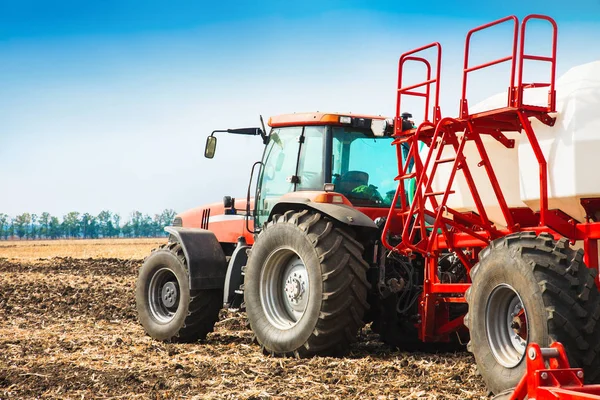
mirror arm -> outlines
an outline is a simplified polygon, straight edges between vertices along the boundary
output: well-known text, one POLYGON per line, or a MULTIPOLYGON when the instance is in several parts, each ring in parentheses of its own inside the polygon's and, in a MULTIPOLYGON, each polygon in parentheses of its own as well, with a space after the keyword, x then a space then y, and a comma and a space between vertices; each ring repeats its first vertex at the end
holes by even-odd
POLYGON ((260 115, 260 120, 262 127, 261 135, 263 142, 264 145, 267 145, 269 142, 269 137, 266 132, 267 132, 266 129, 262 115, 260 115))

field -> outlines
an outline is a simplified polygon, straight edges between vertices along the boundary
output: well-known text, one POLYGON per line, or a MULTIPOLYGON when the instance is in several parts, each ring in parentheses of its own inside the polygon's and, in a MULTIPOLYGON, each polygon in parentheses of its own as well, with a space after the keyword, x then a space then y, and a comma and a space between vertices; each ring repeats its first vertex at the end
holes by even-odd
POLYGON ((244 314, 224 311, 219 323, 203 344, 167 344, 150 340, 136 320, 134 293, 135 278, 144 256, 163 239, 133 239, 128 240, 105 240, 0 242, 0 398, 73 398, 136 399, 207 398, 239 399, 336 398, 342 399, 375 398, 477 399, 486 398, 485 387, 477 374, 472 356, 466 352, 430 354, 393 351, 382 345, 368 327, 364 328, 350 354, 344 358, 316 358, 305 360, 265 357, 252 340, 252 333, 245 326, 244 314))

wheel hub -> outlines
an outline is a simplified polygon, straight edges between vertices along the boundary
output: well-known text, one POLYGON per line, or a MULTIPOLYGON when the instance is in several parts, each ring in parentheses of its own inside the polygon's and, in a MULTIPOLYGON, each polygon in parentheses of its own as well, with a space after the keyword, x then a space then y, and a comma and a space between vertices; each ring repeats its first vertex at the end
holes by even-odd
POLYGON ((288 329, 296 325, 304 314, 308 303, 310 289, 307 270, 302 260, 295 251, 289 248, 280 248, 275 251, 267 258, 261 272, 260 289, 262 307, 268 320, 279 329, 288 329))
POLYGON ((512 286, 505 284, 501 284, 493 289, 487 302, 485 319, 486 321, 486 331, 489 345, 496 360, 502 365, 508 368, 516 367, 523 358, 528 341, 528 330, 527 315, 521 299, 519 295, 512 286))
POLYGON ((150 281, 148 289, 148 302, 150 313, 154 319, 160 323, 169 323, 174 317, 178 309, 179 301, 179 288, 176 276, 171 269, 164 267, 155 272, 150 281))
POLYGON ((286 281, 285 291, 289 301, 294 304, 298 304, 302 297, 305 291, 305 284, 303 280, 301 275, 294 273, 293 276, 288 277, 286 281))
POLYGON ((173 307, 176 303, 178 299, 178 293, 177 288, 174 282, 170 281, 163 286, 161 299, 166 307, 173 307))

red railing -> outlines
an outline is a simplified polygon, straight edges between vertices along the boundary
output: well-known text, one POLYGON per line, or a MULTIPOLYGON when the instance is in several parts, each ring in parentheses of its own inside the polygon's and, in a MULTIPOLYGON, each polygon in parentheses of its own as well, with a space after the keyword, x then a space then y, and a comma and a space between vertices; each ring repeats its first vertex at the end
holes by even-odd
POLYGON ((395 133, 399 135, 402 131, 401 103, 403 95, 421 97, 425 98, 424 121, 429 121, 429 109, 431 102, 431 85, 435 84, 435 92, 433 112, 434 115, 433 120, 434 123, 441 119, 441 113, 439 109, 440 76, 442 51, 441 45, 437 42, 418 48, 403 54, 399 59, 398 74, 397 99, 395 125, 395 133), (424 64, 426 68, 426 80, 406 87, 403 86, 403 78, 404 66, 407 61, 418 62, 424 64), (416 54, 432 48, 436 48, 437 52, 436 60, 435 77, 432 78, 432 70, 431 63, 426 58, 413 56, 416 54), (425 92, 419 92, 414 90, 425 86, 425 92))
POLYGON ((468 118, 469 114, 468 110, 467 91, 468 73, 495 65, 510 61, 511 63, 511 69, 508 105, 511 106, 514 101, 514 95, 512 89, 514 87, 515 77, 519 22, 516 16, 509 16, 493 22, 480 26, 469 31, 466 38, 465 47, 463 73, 462 96, 460 106, 460 118, 468 118), (470 48, 471 38, 474 33, 511 21, 513 22, 513 37, 512 54, 508 56, 471 67, 469 65, 470 48))
POLYGON ((523 104, 523 97, 524 89, 539 87, 549 87, 548 100, 548 105, 545 111, 550 112, 555 112, 556 102, 555 82, 556 74, 557 29, 557 25, 553 18, 543 15, 533 14, 525 17, 521 25, 520 40, 519 63, 519 72, 517 86, 517 92, 515 98, 515 102, 514 106, 518 108, 532 108, 532 106, 523 104), (551 56, 542 56, 525 54, 525 36, 527 23, 533 19, 548 21, 552 27, 552 45, 551 56), (550 82, 544 83, 523 83, 524 60, 529 60, 547 62, 551 63, 550 82))

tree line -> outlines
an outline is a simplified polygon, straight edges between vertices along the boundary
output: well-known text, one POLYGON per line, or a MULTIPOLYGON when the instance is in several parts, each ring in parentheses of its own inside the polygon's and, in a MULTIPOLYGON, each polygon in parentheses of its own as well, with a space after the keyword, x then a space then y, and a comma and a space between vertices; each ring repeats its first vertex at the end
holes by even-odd
POLYGON ((70 212, 63 216, 61 220, 47 212, 39 214, 24 213, 13 218, 6 214, 0 212, 0 240, 6 240, 14 238, 25 239, 95 238, 142 237, 150 237, 165 236, 164 227, 172 224, 173 219, 177 213, 171 209, 165 209, 162 213, 151 216, 134 210, 125 223, 121 225, 121 215, 105 210, 96 215, 92 215, 88 213, 70 212))

